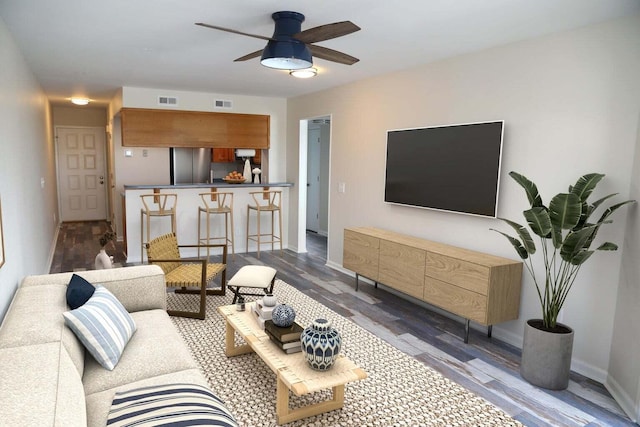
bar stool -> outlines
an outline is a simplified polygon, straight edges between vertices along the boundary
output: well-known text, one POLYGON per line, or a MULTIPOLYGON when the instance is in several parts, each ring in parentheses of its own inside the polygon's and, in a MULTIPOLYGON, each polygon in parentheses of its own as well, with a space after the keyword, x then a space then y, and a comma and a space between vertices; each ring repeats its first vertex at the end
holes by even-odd
POLYGON ((254 198, 255 205, 247 205, 247 253, 249 248, 249 240, 257 241, 257 256, 260 257, 260 246, 264 243, 271 243, 271 249, 274 250, 274 243, 279 241, 281 256, 282 254, 282 232, 281 197, 282 191, 275 191, 266 190, 258 192, 252 192, 248 193, 254 198), (261 233, 261 212, 271 212, 271 233, 261 233), (257 219, 256 234, 249 234, 252 211, 255 211, 257 219), (279 225, 279 233, 275 235, 274 224, 275 221, 274 216, 276 212, 278 213, 279 225), (269 240, 263 240, 263 238, 269 238, 269 240))
POLYGON ((143 205, 141 212, 141 264, 144 260, 144 256, 146 244, 151 240, 151 217, 162 217, 169 216, 171 220, 171 232, 176 233, 177 228, 176 223, 176 216, 177 194, 167 193, 161 193, 155 189, 153 194, 140 195, 143 205), (146 224, 146 240, 145 237, 145 222, 146 224))
MULTIPOLYGON (((204 244, 209 245, 213 241, 219 240, 223 239, 227 246, 231 243, 231 250, 233 258, 235 259, 234 240, 233 207, 233 193, 229 192, 218 192, 213 190, 206 193, 199 193, 205 206, 198 207, 198 244, 204 244), (218 236, 211 236, 211 216, 220 214, 224 215, 224 235, 218 236), (206 237, 201 236, 201 216, 205 214, 206 228, 206 237)), ((207 247, 207 257, 209 257, 209 247, 207 247)), ((200 245, 198 248, 198 256, 200 256, 200 245)))

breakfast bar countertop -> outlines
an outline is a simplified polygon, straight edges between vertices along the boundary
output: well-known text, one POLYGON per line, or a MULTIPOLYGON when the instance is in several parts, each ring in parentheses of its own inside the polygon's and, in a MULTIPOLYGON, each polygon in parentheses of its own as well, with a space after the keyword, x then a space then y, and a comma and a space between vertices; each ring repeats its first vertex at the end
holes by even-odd
POLYGON ((164 189, 177 189, 200 188, 210 188, 233 187, 233 188, 240 187, 255 187, 259 188, 264 187, 291 187, 295 184, 288 182, 264 183, 228 183, 221 179, 214 179, 213 183, 183 184, 177 184, 173 185, 169 184, 147 185, 124 185, 124 189, 127 190, 164 189))

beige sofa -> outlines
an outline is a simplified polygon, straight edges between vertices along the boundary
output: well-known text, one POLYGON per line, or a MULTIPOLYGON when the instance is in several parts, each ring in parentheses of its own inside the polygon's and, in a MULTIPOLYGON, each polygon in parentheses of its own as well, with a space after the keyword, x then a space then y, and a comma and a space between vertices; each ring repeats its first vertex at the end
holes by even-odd
POLYGON ((17 291, 0 329, 0 424, 10 426, 105 426, 114 393, 144 386, 174 383, 192 383, 207 386, 207 382, 166 312, 166 289, 162 270, 156 266, 137 266, 77 273, 93 284, 101 284, 117 297, 134 319, 137 329, 125 349, 119 362, 113 371, 106 370, 96 362, 69 328, 65 326, 62 313, 69 310, 66 301, 66 289, 73 273, 32 276, 25 278, 17 291))

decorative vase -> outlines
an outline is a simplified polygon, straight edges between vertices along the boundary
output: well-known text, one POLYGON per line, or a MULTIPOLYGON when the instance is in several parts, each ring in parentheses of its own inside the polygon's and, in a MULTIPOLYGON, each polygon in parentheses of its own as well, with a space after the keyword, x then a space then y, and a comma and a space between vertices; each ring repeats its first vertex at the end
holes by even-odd
POLYGON ((100 250, 100 252, 96 255, 95 260, 95 269, 111 269, 113 265, 112 260, 106 252, 104 248, 100 250))
POLYGON ((284 304, 279 304, 273 309, 272 314, 272 320, 275 325, 279 327, 290 327, 294 323, 296 315, 295 310, 291 306, 284 304))
POLYGON ((266 294, 263 298, 263 303, 265 307, 274 307, 277 303, 277 299, 275 295, 271 294, 266 294))
POLYGON ((245 161, 244 168, 243 172, 244 182, 249 183, 251 182, 252 175, 251 170, 249 159, 246 159, 245 161))
POLYGON ((521 376, 531 384, 551 390, 562 390, 568 388, 574 332, 567 325, 557 324, 559 332, 549 332, 539 328, 542 323, 542 319, 529 319, 525 326, 520 372, 521 376))
POLYGON ((340 351, 341 347, 341 338, 340 333, 333 328, 329 320, 320 318, 313 321, 311 325, 304 329, 301 335, 301 342, 302 350, 308 363, 313 369, 321 371, 327 370, 332 366, 340 351))

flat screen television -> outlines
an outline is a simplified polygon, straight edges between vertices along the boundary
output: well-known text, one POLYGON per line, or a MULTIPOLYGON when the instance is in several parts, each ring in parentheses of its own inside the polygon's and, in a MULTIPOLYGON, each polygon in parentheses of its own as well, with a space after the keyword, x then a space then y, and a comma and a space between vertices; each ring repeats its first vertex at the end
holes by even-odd
POLYGON ((409 129, 391 130, 387 132, 387 146, 385 192, 385 202, 496 218, 498 196, 504 120, 487 122, 460 124, 409 129))

